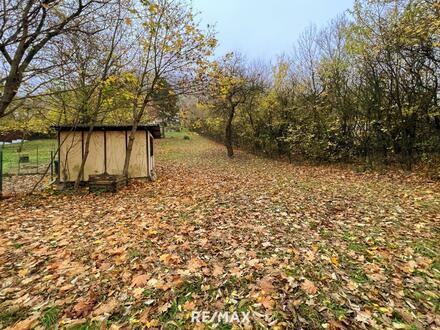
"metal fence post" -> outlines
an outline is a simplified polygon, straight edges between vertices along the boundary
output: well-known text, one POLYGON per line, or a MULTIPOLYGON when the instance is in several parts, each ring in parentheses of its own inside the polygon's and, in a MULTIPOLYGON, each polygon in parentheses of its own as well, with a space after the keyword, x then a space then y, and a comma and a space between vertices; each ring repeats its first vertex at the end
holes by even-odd
POLYGON ((51 177, 51 181, 53 181, 54 171, 53 166, 54 158, 53 151, 51 151, 50 154, 50 165, 51 177))
POLYGON ((20 163, 21 151, 18 151, 17 166, 17 175, 20 175, 20 163))

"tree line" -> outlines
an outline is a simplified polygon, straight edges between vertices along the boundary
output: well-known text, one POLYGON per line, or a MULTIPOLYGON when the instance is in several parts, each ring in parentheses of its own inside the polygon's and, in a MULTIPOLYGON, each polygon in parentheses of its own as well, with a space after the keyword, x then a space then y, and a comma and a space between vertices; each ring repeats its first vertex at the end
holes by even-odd
MULTIPOLYGON (((170 123, 174 121, 180 105, 180 121, 189 128, 224 142, 229 156, 233 158, 235 145, 266 155, 320 161, 361 161, 368 165, 397 162, 410 169, 419 160, 434 159, 440 153, 439 67, 440 5, 435 0, 356 0, 350 12, 334 19, 322 29, 312 25, 302 33, 291 52, 279 56, 275 64, 264 61, 250 61, 238 53, 230 53, 216 60, 212 59, 217 42, 213 26, 202 27, 189 1, 183 0, 8 0, 0 2, 0 129, 14 128, 21 131, 42 131, 53 125, 87 125, 91 133, 98 124, 131 124, 133 128, 129 140, 124 169, 128 169, 137 126, 156 118, 170 123)), ((91 134, 87 134, 82 167, 87 160, 91 134)))
POLYGON ((244 147, 263 154, 320 161, 361 161, 370 166, 379 163, 398 162, 411 169, 415 162, 440 154, 439 66, 440 62, 440 6, 437 1, 423 0, 368 1, 356 0, 351 11, 336 18, 322 28, 311 26, 302 33, 291 54, 280 56, 275 64, 259 61, 250 62, 240 54, 231 53, 211 65, 208 72, 209 83, 205 95, 183 112, 186 123, 195 130, 225 143, 229 156, 233 157, 233 145, 244 147))

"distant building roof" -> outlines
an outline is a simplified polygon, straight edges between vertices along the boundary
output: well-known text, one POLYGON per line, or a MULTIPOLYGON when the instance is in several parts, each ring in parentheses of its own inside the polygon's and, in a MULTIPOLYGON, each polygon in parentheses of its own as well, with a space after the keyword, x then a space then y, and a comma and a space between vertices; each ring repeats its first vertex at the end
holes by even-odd
MULTIPOLYGON (((97 125, 93 127, 93 131, 131 131, 133 127, 132 125, 97 125)), ((51 127, 57 131, 78 131, 82 132, 91 130, 89 125, 60 125, 51 127)), ((138 131, 148 131, 152 134, 154 138, 161 138, 161 132, 159 124, 147 124, 145 125, 139 125, 137 128, 138 131)))

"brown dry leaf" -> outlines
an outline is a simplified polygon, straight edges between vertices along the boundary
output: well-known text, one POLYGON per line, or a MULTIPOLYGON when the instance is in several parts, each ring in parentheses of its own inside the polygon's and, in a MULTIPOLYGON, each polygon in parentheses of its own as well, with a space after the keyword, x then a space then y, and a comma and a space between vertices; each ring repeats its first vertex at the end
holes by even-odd
POLYGON ((92 315, 94 316, 98 316, 104 314, 110 314, 117 308, 119 304, 117 300, 114 298, 112 298, 106 302, 93 311, 92 315))
POLYGON ((149 279, 149 276, 145 274, 141 274, 143 275, 138 275, 133 278, 131 285, 137 287, 142 287, 146 285, 149 279))
POLYGON ((301 286, 301 289, 308 294, 309 294, 313 295, 317 293, 318 289, 315 285, 314 283, 307 279, 305 279, 301 286))
POLYGON ((401 265, 401 269, 406 273, 410 273, 409 274, 414 272, 417 267, 417 263, 414 260, 410 260, 402 266, 401 265))
POLYGON ((262 305, 263 305, 265 309, 270 311, 274 309, 275 304, 274 300, 268 296, 263 296, 265 297, 261 297, 260 301, 262 305))
POLYGON ((66 284, 68 285, 65 285, 61 287, 60 287, 59 291, 62 292, 70 291, 71 290, 75 287, 74 286, 70 284, 66 284))
POLYGON ((162 285, 162 284, 159 280, 155 278, 152 278, 147 281, 147 286, 150 287, 158 287, 158 286, 162 285))
POLYGON ((191 258, 188 262, 187 267, 191 272, 195 272, 199 270, 201 268, 207 264, 202 260, 200 258, 194 257, 196 258, 191 258))
POLYGON ((358 311, 356 317, 356 321, 362 323, 369 324, 371 320, 371 312, 367 311, 358 311))
POLYGON ((144 323, 149 322, 152 309, 151 307, 148 307, 140 314, 139 319, 140 322, 144 323))
POLYGON ((235 267, 233 268, 232 268, 230 272, 231 274, 232 275, 237 277, 241 277, 242 273, 239 267, 235 267))
POLYGON ((395 310, 399 315, 405 322, 410 323, 414 320, 414 317, 408 312, 405 309, 401 308, 396 308, 395 310))
POLYGON ((20 321, 13 326, 11 327, 6 328, 5 330, 28 330, 33 328, 33 327, 37 322, 38 318, 40 314, 36 314, 25 320, 20 321))
POLYGON ((171 307, 171 303, 168 302, 158 307, 158 312, 162 314, 163 313, 164 313, 171 307))
POLYGON ((353 291, 357 289, 359 285, 355 282, 350 280, 347 284, 347 288, 352 291, 353 291))
POLYGON ((265 278, 260 281, 259 284, 260 289, 266 293, 272 293, 274 290, 275 289, 272 283, 272 279, 270 278, 265 278))
POLYGON ((330 320, 328 329, 331 330, 343 330, 347 328, 340 322, 335 320, 330 320))
POLYGON ((313 261, 317 258, 316 257, 314 253, 314 252, 311 251, 307 251, 306 253, 305 260, 312 262, 313 261))
POLYGON ((168 254, 162 254, 159 259, 160 259, 165 265, 170 266, 179 264, 181 260, 179 256, 178 255, 168 254))
POLYGON ((92 310, 93 306, 93 305, 92 301, 88 300, 81 300, 75 305, 74 306, 72 312, 77 318, 81 316, 85 317, 89 315, 92 310))
POLYGON ((159 258, 159 260, 165 263, 171 259, 171 254, 162 254, 159 258))
POLYGON ((212 272, 212 275, 215 276, 215 277, 223 274, 224 270, 222 266, 216 264, 216 266, 215 264, 212 272))
POLYGON ((196 306, 194 302, 192 301, 187 301, 183 306, 183 307, 186 311, 190 311, 194 310, 196 306))
POLYGON ((137 288, 133 289, 133 296, 137 299, 141 298, 143 296, 144 288, 140 287, 135 287, 137 288))

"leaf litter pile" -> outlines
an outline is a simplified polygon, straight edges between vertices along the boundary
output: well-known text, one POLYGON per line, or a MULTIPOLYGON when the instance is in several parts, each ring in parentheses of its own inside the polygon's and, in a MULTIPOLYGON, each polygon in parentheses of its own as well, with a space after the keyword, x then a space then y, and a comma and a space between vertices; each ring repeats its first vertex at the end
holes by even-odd
POLYGON ((241 152, 232 160, 227 159, 223 147, 192 134, 190 140, 177 136, 159 141, 156 160, 159 179, 154 182, 137 182, 115 194, 90 194, 46 193, 0 201, 0 328, 29 329, 66 328, 70 329, 197 328, 350 329, 354 328, 435 329, 440 328, 440 184, 422 178, 401 174, 360 174, 333 166, 298 166, 260 158, 241 152), (249 313, 250 324, 220 322, 190 323, 193 311, 249 313))

